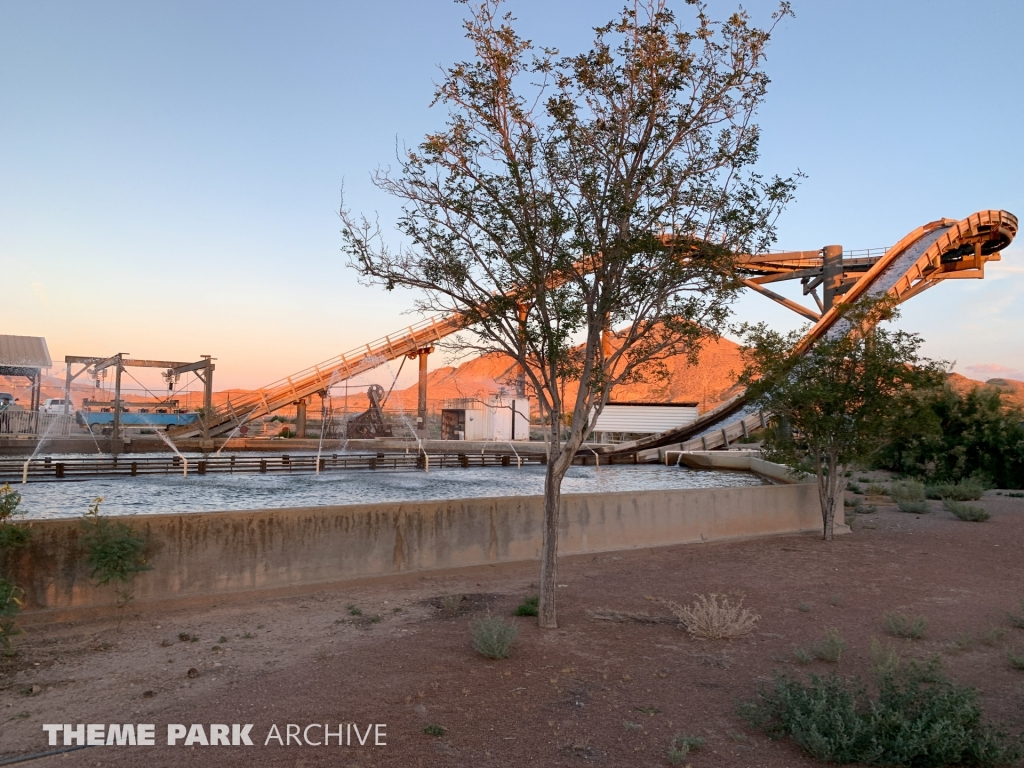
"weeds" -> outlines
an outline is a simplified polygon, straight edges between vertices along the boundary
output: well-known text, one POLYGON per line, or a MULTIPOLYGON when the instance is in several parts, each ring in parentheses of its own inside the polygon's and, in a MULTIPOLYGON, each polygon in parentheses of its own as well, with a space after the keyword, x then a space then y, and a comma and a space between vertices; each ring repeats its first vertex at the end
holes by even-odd
POLYGON ((517 626, 499 617, 487 616, 474 622, 471 629, 473 648, 485 657, 493 659, 503 659, 510 656, 513 642, 518 632, 517 626))
POLYGON ((862 505, 863 501, 859 498, 850 499, 844 498, 844 506, 853 509, 855 512, 862 505))
POLYGON ((1000 643, 1007 633, 1007 628, 998 626, 992 626, 982 637, 982 642, 990 646, 994 646, 1000 643))
POLYGON ((804 601, 804 602, 799 603, 797 607, 800 612, 808 612, 812 611, 813 606, 808 602, 804 601))
POLYGON ((1013 668, 1019 670, 1024 670, 1024 654, 1017 655, 1012 652, 1008 652, 1007 655, 1008 660, 1013 668))
POLYGON ((806 664, 816 659, 831 663, 838 663, 847 644, 836 628, 825 628, 825 637, 808 648, 794 647, 794 654, 798 662, 806 664))
POLYGON ((839 607, 843 605, 844 601, 843 597, 838 594, 834 594, 829 597, 828 603, 834 607, 839 607))
POLYGON ((884 621, 886 629, 892 634, 897 637, 908 639, 922 639, 927 628, 928 623, 925 617, 919 616, 912 619, 903 614, 894 612, 884 614, 884 621))
POLYGON ((1024 498, 1024 492, 1011 491, 1006 493, 1006 497, 1019 498, 1024 498))
MULTIPOLYGON (((0 489, 0 554, 5 550, 18 548, 27 545, 30 535, 28 529, 13 523, 17 516, 23 513, 17 511, 21 501, 21 494, 11 489, 10 484, 4 484, 0 489)), ((0 645, 8 655, 12 653, 10 637, 17 634, 16 619, 23 606, 24 591, 19 587, 5 578, 0 573, 0 645)))
POLYGON ((863 489, 857 484, 852 482, 847 485, 847 490, 854 494, 860 495, 864 493, 863 489))
POLYGON ((1009 613, 1007 615, 1008 620, 1017 628, 1024 629, 1024 600, 1022 600, 1020 604, 1022 611, 1020 615, 1009 613))
POLYGON ((441 598, 440 603, 440 607, 443 614, 449 617, 453 617, 458 614, 462 603, 464 599, 464 595, 459 594, 455 595, 446 595, 441 598))
POLYGON ((887 495, 888 489, 886 486, 876 483, 867 484, 866 490, 866 494, 872 496, 883 496, 887 495))
POLYGON ((743 607, 742 599, 737 603, 731 603, 726 597, 713 594, 709 598, 704 595, 697 595, 697 600, 689 606, 681 606, 673 601, 661 600, 691 635, 705 639, 733 639, 752 633, 761 616, 743 607))
POLYGON ((513 615, 520 616, 524 616, 529 617, 538 615, 539 597, 527 597, 515 610, 513 615))
POLYGON ((936 662, 921 665, 913 662, 903 669, 879 676, 877 696, 871 696, 860 682, 832 674, 825 677, 812 675, 806 684, 786 675, 777 675, 769 686, 760 688, 758 698, 741 706, 741 713, 750 724, 763 730, 772 738, 788 736, 816 760, 840 764, 857 763, 879 766, 914 766, 925 768, 962 764, 989 767, 1014 763, 1024 755, 1024 740, 1008 738, 1005 734, 982 723, 977 691, 947 679, 936 662))
POLYGON ((950 499, 943 499, 943 506, 961 520, 971 522, 983 522, 988 520, 991 516, 989 512, 980 506, 968 504, 950 499))
POLYGON ((870 650, 870 656, 872 664, 872 669, 876 676, 881 677, 890 676, 896 673, 900 666, 900 656, 893 646, 890 644, 883 645, 878 639, 873 637, 871 641, 870 650))
POLYGON ((669 763, 675 765, 681 764, 689 753, 698 749, 706 743, 705 738, 683 734, 677 734, 673 739, 666 756, 669 763))
POLYGON ((930 509, 928 502, 923 500, 919 501, 905 501, 901 500, 897 502, 897 506, 901 512, 916 514, 921 514, 928 513, 930 509))
POLYGON ((423 732, 428 735, 438 738, 443 737, 447 731, 443 726, 435 724, 429 724, 423 728, 423 732))
POLYGON ((871 481, 870 477, 865 476, 862 476, 858 477, 858 482, 866 483, 870 483, 871 481))

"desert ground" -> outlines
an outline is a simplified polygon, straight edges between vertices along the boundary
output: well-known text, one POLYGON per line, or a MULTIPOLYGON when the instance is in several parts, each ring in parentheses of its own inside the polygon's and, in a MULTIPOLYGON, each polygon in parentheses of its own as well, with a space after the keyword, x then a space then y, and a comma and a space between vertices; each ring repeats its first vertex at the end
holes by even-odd
POLYGON ((986 716, 1015 734, 1024 731, 1024 672, 1012 667, 1007 653, 1024 654, 1024 629, 1013 628, 1007 613, 1021 613, 1024 590, 1024 499, 988 493, 981 502, 993 515, 984 523, 962 522, 934 502, 928 515, 905 514, 880 499, 877 512, 853 516, 852 532, 829 543, 808 535, 608 553, 564 559, 559 568, 559 630, 540 631, 532 618, 511 618, 515 606, 536 591, 536 563, 418 574, 372 582, 343 584, 297 597, 175 610, 130 605, 122 622, 108 618, 58 626, 25 621, 14 655, 0 660, 0 765, 5 759, 48 751, 44 723, 155 723, 157 747, 97 746, 25 763, 40 766, 451 766, 660 766, 676 734, 700 735, 707 742, 685 758, 693 768, 762 766, 776 768, 815 764, 788 741, 773 742, 745 725, 735 712, 776 671, 870 676, 872 637, 893 648, 904 660, 938 656, 953 679, 978 687, 986 716), (680 628, 659 598, 689 603, 697 593, 740 599, 761 617, 753 634, 734 641, 697 641, 680 628), (283 746, 263 740, 274 723, 284 736, 287 724, 386 724, 386 746, 283 746), (168 724, 252 724, 252 747, 164 745, 168 724), (515 621, 520 631, 509 659, 494 661, 473 651, 470 625, 489 612, 515 621), (822 638, 826 628, 836 628, 847 644, 838 663, 800 663, 794 651, 822 638), (897 639, 886 632, 882 615, 894 611, 927 618, 928 629, 920 640, 897 639), (653 616, 657 622, 609 621, 594 617, 602 609, 653 616))

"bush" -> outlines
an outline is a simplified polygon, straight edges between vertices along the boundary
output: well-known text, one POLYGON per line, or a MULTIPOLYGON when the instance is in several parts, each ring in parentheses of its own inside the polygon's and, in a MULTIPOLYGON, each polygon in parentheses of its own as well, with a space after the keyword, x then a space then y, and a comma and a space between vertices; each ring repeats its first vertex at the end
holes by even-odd
POLYGON ((977 500, 981 498, 985 489, 984 484, 976 478, 968 478, 956 483, 951 483, 926 486, 926 494, 929 499, 941 500, 950 499, 957 501, 966 501, 977 500))
POLYGON ((785 675, 777 675, 771 685, 760 689, 758 698, 741 706, 741 713, 750 724, 765 731, 771 738, 789 737, 817 760, 841 764, 856 763, 877 766, 911 766, 925 768, 956 765, 997 766, 1015 762, 1024 754, 1024 739, 1010 740, 1005 734, 982 723, 975 689, 958 685, 944 676, 936 663, 924 665, 912 663, 906 668, 879 676, 877 696, 872 697, 859 681, 843 679, 834 674, 824 677, 812 675, 807 685, 785 675))
POLYGON ((132 585, 135 575, 153 569, 146 563, 144 552, 146 542, 145 538, 136 534, 130 526, 121 521, 115 521, 101 516, 99 509, 102 498, 96 498, 80 522, 83 532, 81 540, 91 571, 91 576, 99 586, 113 583, 117 607, 122 610, 133 598, 132 585))
POLYGON ((854 494, 859 494, 857 495, 863 494, 863 490, 858 484, 854 483, 848 483, 847 490, 854 494))
POLYGON ((876 483, 867 484, 866 491, 866 495, 879 496, 883 496, 887 495, 888 490, 886 486, 876 483))
POLYGON ((916 617, 912 619, 900 613, 891 612, 884 615, 884 619, 885 625, 889 632, 898 637, 909 639, 920 639, 923 637, 928 625, 927 620, 921 616, 916 617))
MULTIPOLYGON (((30 536, 28 529, 14 523, 15 518, 22 513, 18 511, 22 495, 12 489, 9 484, 4 484, 0 489, 0 551, 22 547, 28 543, 30 536)), ((11 652, 10 637, 18 633, 15 622, 16 617, 21 611, 24 594, 23 590, 0 575, 0 644, 6 652, 11 652)))
POLYGON ((731 639, 747 635, 753 631, 760 616, 743 607, 742 600, 734 604, 723 596, 712 594, 709 599, 704 595, 696 595, 697 599, 691 606, 682 606, 672 601, 662 600, 690 634, 705 639, 731 639), (721 603, 717 602, 721 596, 721 603))
POLYGON ((527 597, 515 610, 513 615, 530 617, 531 616, 537 616, 539 608, 539 597, 527 597))
POLYGON ((1007 616, 1012 625, 1018 628, 1024 629, 1024 601, 1021 601, 1020 605, 1022 610, 1021 614, 1008 613, 1007 616))
POLYGON ((961 520, 972 522, 980 522, 987 521, 991 516, 989 512, 980 506, 967 504, 949 499, 943 499, 943 505, 958 518, 961 520))
POLYGON ((486 657, 493 659, 503 659, 509 657, 513 642, 518 632, 517 626, 499 617, 487 616, 472 623, 472 643, 475 650, 486 657))
POLYGON ((900 416, 890 435, 890 443, 878 456, 878 466, 906 475, 920 477, 935 483, 950 483, 973 476, 982 476, 1001 489, 1024 489, 1024 420, 1019 409, 1004 407, 998 391, 991 387, 980 387, 961 395, 948 385, 919 396, 917 403, 900 416))
POLYGON ((1014 669, 1020 670, 1024 670, 1024 654, 1019 655, 1009 652, 1007 654, 1009 662, 1014 669))
POLYGON ((700 748, 707 742, 703 737, 694 736, 683 734, 677 734, 670 745, 666 758, 670 764, 675 765, 682 763, 689 753, 700 748))
POLYGON ((927 513, 931 510, 927 501, 921 500, 923 501, 897 501, 897 505, 900 511, 905 513, 922 514, 927 513))
POLYGON ((898 503, 902 502, 909 503, 923 502, 925 499, 925 487, 923 483, 915 480, 904 480, 891 483, 889 490, 889 496, 898 503))

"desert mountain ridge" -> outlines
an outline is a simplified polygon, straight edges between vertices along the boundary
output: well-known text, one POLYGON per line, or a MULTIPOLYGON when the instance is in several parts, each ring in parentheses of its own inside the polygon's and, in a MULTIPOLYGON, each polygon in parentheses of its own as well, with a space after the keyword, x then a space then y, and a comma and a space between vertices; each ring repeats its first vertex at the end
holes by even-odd
MULTIPOLYGON (((691 365, 683 355, 665 361, 668 372, 668 379, 648 383, 623 385, 613 390, 612 401, 649 402, 696 402, 701 412, 712 409, 738 392, 736 380, 743 366, 739 345, 725 337, 705 343, 699 355, 697 365, 691 365)), ((490 354, 471 358, 456 366, 442 366, 428 373, 428 403, 431 411, 438 411, 448 399, 485 399, 502 391, 514 392, 515 364, 504 355, 490 354)), ((1000 378, 981 382, 953 372, 949 377, 950 384, 960 392, 979 385, 998 388, 1005 405, 1024 408, 1024 381, 1000 378)), ((348 398, 338 395, 340 387, 335 388, 331 404, 334 411, 360 412, 369 407, 364 385, 352 385, 348 398)), ((415 412, 417 405, 417 384, 401 389, 395 389, 389 394, 386 407, 389 411, 415 412)), ((78 405, 85 399, 110 399, 109 391, 98 392, 89 382, 75 382, 72 387, 72 398, 78 405)), ((25 405, 28 398, 27 379, 0 376, 0 391, 14 393, 25 405)), ((63 379, 57 376, 44 376, 42 398, 63 397, 63 379)), ((214 392, 215 407, 237 400, 252 390, 229 389, 214 392)), ((176 395, 181 407, 195 408, 202 404, 202 393, 193 391, 176 395)), ((320 402, 314 397, 308 409, 311 418, 319 414, 320 402)), ((126 392, 125 400, 139 403, 143 398, 126 392)), ((292 408, 282 410, 282 416, 295 413, 292 408)), ((571 397, 575 394, 570 385, 566 394, 571 397)))

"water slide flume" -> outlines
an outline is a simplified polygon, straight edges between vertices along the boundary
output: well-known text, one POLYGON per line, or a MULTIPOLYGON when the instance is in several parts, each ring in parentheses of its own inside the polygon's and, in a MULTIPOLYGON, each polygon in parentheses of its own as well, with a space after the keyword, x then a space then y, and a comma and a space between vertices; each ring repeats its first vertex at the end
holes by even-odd
MULTIPOLYGON (((982 210, 962 220, 942 219, 917 228, 881 255, 863 255, 841 260, 832 290, 838 291, 835 302, 851 302, 864 295, 891 295, 900 303, 949 278, 983 278, 985 263, 1000 260, 999 252, 1012 242, 1018 230, 1017 218, 1004 210, 982 210)), ((466 327, 466 318, 457 312, 423 321, 256 390, 231 403, 230 411, 207 421, 210 437, 231 432, 243 417, 246 421, 271 413, 392 360, 411 355, 466 327)), ((816 321, 799 346, 804 351, 820 336, 830 331, 843 332, 835 304, 830 309, 820 305, 820 314, 770 291, 764 285, 782 279, 803 279, 806 288, 828 278, 825 249, 784 253, 741 255, 736 266, 746 285, 816 321)), ((597 449, 602 453, 622 454, 672 444, 698 433, 693 429, 720 430, 724 422, 747 405, 742 394, 699 419, 697 424, 631 442, 597 449)), ((202 431, 199 423, 171 429, 171 438, 199 437, 202 431)))

